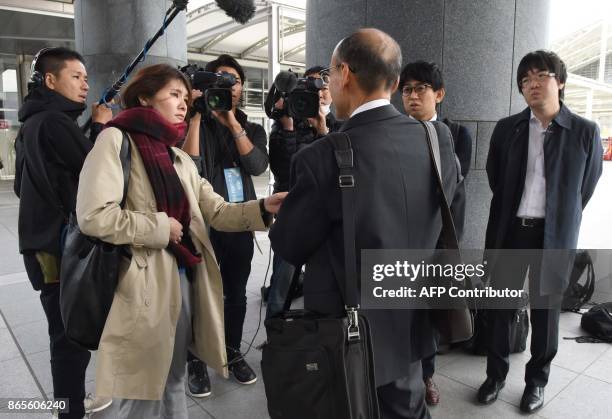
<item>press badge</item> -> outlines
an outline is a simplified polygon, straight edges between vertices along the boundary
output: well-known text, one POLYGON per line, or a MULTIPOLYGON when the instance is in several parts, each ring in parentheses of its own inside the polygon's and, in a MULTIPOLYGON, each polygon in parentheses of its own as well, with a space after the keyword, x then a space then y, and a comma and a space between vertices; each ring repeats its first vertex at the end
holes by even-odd
POLYGON ((244 202, 244 195, 243 186, 240 169, 235 167, 233 168, 225 168, 224 173, 228 195, 228 202, 244 202))

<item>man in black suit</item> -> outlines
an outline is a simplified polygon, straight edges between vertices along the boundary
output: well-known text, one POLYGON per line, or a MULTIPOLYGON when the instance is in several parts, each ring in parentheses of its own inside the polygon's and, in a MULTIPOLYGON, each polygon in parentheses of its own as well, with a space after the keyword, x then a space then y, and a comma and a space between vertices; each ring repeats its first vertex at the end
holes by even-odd
MULTIPOLYGON (((417 61, 407 64, 403 69, 400 76, 400 87, 404 109, 411 118, 422 121, 434 121, 438 120, 437 106, 443 101, 446 92, 441 70, 434 62, 417 61)), ((466 177, 469 171, 472 154, 472 139, 466 127, 445 117, 442 122, 448 126, 452 134, 456 154, 461 166, 462 179, 466 177)), ((426 401, 428 405, 435 405, 439 403, 440 397, 440 392, 433 379, 435 368, 435 353, 422 360, 423 378, 426 389, 426 401)), ((463 232, 465 217, 465 184, 463 180, 458 186, 451 205, 451 212, 459 240, 463 232)))
MULTIPOLYGON (((385 33, 375 29, 361 29, 341 41, 333 52, 330 66, 326 73, 338 118, 347 120, 340 130, 349 135, 354 155, 356 250, 359 273, 361 249, 435 249, 442 228, 437 184, 424 130, 420 123, 398 112, 390 103, 391 94, 397 89, 401 67, 401 52, 397 43, 385 33)), ((290 191, 270 232, 272 248, 293 265, 306 264, 304 284, 304 306, 308 310, 331 315, 342 315, 344 311, 342 293, 337 284, 345 282, 342 211, 337 168, 331 141, 325 137, 297 153, 292 161, 290 191)), ((360 310, 370 322, 380 407, 384 418, 419 418, 430 417, 425 403, 420 359, 435 352, 434 333, 427 310, 360 310)), ((439 138, 443 183, 446 195, 453 196, 458 178, 450 131, 443 124, 434 122, 439 138)))
MULTIPOLYGON (((526 366, 525 379, 526 385, 520 405, 522 411, 530 413, 542 407, 544 402, 544 388, 548 381, 550 366, 558 348, 558 328, 561 297, 568 284, 570 269, 573 263, 570 250, 567 257, 559 257, 560 251, 547 249, 575 249, 583 210, 593 193, 602 170, 602 146, 597 125, 573 113, 561 102, 567 74, 563 61, 554 53, 540 50, 527 54, 518 65, 517 84, 528 105, 521 113, 499 120, 492 135, 486 168, 490 186, 493 193, 485 243, 486 249, 534 249, 524 258, 498 256, 491 267, 491 285, 500 288, 506 287, 522 289, 528 267, 531 313, 531 358, 526 366)), ((478 402, 489 404, 496 400, 509 368, 510 329, 515 310, 509 309, 490 310, 489 345, 487 363, 487 378, 478 391, 478 402)))

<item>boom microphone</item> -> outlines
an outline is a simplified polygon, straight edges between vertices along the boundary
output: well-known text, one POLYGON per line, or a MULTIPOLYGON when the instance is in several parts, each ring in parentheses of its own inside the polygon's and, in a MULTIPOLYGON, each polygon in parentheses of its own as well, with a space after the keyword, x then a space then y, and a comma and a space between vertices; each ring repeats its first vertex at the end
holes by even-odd
POLYGON ((232 18, 239 23, 244 24, 254 16, 255 10, 254 0, 215 0, 218 7, 225 11, 227 16, 232 18))

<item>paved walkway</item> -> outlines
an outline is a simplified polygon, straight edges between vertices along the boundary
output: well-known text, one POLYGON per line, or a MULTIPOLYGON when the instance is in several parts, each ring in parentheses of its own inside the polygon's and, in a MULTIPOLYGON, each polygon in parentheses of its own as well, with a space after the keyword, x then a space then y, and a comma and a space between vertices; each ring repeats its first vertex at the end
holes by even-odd
MULTIPOLYGON (((45 317, 36 292, 32 290, 25 274, 17 243, 17 217, 18 201, 12 193, 12 183, 3 181, 0 187, 0 398, 50 397, 52 393, 49 359, 49 346, 45 317)), ((559 418, 609 418, 612 407, 612 344, 583 344, 561 339, 558 354, 553 363, 549 385, 546 389, 546 406, 532 417, 559 418)), ((524 365, 528 359, 528 352, 511 356, 511 367, 506 386, 497 402, 490 406, 482 407, 474 402, 476 390, 485 377, 485 358, 457 351, 437 357, 437 368, 435 379, 441 389, 441 404, 431 410, 432 418, 523 418, 518 407, 523 388, 524 365)), ((231 380, 225 380, 211 372, 213 395, 206 399, 188 399, 190 418, 246 419, 267 418, 266 402, 262 380, 251 386, 243 386, 231 380)), ((604 226, 602 222, 610 219, 612 204, 609 192, 612 184, 612 164, 606 163, 604 177, 585 215, 581 245, 612 248, 611 222, 604 226)), ((261 300, 259 292, 269 265, 269 243, 266 233, 256 233, 262 253, 256 251, 251 278, 248 287, 248 309, 244 332, 244 349, 254 336, 254 347, 266 339, 263 325, 259 328, 261 300)), ((576 314, 562 313, 560 337, 582 335, 579 325, 580 317, 576 314)), ((246 357, 260 377, 260 352, 253 347, 246 357)), ((95 352, 87 372, 87 390, 93 392, 95 352)), ((113 418, 117 412, 115 404, 105 411, 91 416, 95 419, 113 418)), ((256 182, 258 193, 265 194, 267 178, 258 178, 256 182)), ((0 417, 22 417, 26 419, 50 417, 42 414, 13 415, 0 415, 0 417)), ((595 301, 612 301, 612 295, 599 293, 595 301)))

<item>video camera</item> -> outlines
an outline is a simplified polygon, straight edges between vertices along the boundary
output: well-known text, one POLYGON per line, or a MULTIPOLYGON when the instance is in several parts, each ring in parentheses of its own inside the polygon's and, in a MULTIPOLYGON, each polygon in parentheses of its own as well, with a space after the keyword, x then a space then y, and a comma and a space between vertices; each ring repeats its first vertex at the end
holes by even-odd
POLYGON ((281 71, 276 77, 268 93, 264 104, 266 113, 269 118, 278 119, 284 116, 289 116, 296 119, 303 119, 317 116, 319 112, 319 91, 323 86, 323 81, 319 78, 310 77, 302 78, 298 78, 297 74, 290 71, 281 71), (275 108, 275 104, 280 98, 284 99, 284 104, 282 109, 275 108))
POLYGON ((217 73, 209 72, 194 64, 190 64, 179 69, 190 78, 193 88, 202 91, 204 95, 194 101, 193 106, 196 112, 204 113, 208 110, 215 111, 228 111, 232 109, 232 92, 231 88, 236 82, 235 77, 231 74, 225 72, 217 73))

